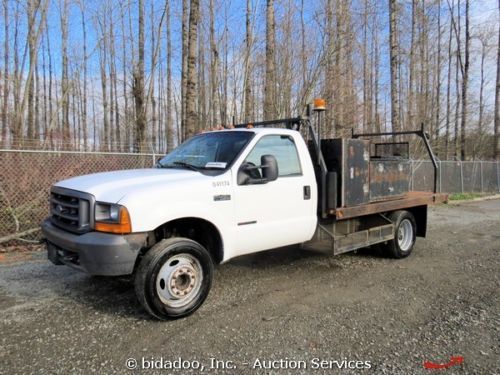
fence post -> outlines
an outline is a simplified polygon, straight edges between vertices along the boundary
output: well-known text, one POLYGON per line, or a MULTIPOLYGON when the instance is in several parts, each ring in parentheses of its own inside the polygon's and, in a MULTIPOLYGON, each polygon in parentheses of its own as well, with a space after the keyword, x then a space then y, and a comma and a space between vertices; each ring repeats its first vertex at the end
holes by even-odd
POLYGON ((464 162, 460 161, 460 168, 461 184, 461 192, 463 195, 464 191, 464 181, 463 176, 464 178, 463 173, 463 163, 464 162))
POLYGON ((413 183, 414 177, 414 168, 413 164, 414 162, 413 158, 410 162, 410 170, 411 174, 410 185, 410 191, 413 191, 414 185, 414 181, 413 183))
POLYGON ((439 193, 442 193, 442 161, 440 160, 438 161, 439 165, 439 193))
POLYGON ((480 161, 480 179, 481 193, 485 192, 484 191, 483 176, 483 163, 484 162, 480 161))
POLYGON ((498 191, 500 194, 500 168, 499 166, 500 162, 498 161, 496 162, 497 178, 497 183, 498 191))
POLYGON ((152 167, 154 167, 156 163, 156 158, 154 150, 153 149, 152 156, 152 167))

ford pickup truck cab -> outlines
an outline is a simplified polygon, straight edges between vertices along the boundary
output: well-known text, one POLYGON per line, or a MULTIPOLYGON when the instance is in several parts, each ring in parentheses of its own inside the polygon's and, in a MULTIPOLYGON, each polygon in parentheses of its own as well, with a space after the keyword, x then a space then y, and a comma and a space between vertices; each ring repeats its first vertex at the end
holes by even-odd
MULTIPOLYGON (((315 130, 309 116, 256 123, 251 126, 244 124, 233 129, 198 134, 159 160, 155 168, 118 171, 81 176, 58 182, 51 188, 50 217, 43 222, 42 230, 46 239, 49 259, 56 265, 64 264, 94 275, 114 276, 133 275, 137 297, 148 313, 159 319, 186 317, 202 305, 210 290, 215 265, 245 254, 299 243, 305 249, 325 250, 335 255, 374 245, 385 254, 395 258, 403 258, 411 254, 417 236, 424 237, 426 233, 427 205, 446 200, 445 195, 409 191, 409 164, 404 155, 409 148, 408 143, 400 142, 374 144, 354 134, 352 139, 320 139, 321 130, 319 120, 315 130), (306 126, 307 143, 299 131, 301 124, 306 126), (285 128, 268 127, 284 123, 285 128)), ((364 137, 415 134, 422 138, 436 168, 435 160, 423 128, 413 132, 368 134, 364 137)))
POLYGON ((317 194, 315 173, 306 145, 299 132, 293 130, 264 128, 260 129, 237 129, 204 133, 195 136, 159 161, 156 168, 107 172, 76 177, 56 183, 51 189, 51 217, 44 222, 42 228, 48 244, 49 258, 56 264, 66 264, 95 275, 126 275, 136 272, 136 289, 142 303, 150 313, 160 318, 186 315, 200 305, 208 292, 212 276, 213 263, 219 263, 244 254, 307 241, 314 235, 317 222, 317 194))

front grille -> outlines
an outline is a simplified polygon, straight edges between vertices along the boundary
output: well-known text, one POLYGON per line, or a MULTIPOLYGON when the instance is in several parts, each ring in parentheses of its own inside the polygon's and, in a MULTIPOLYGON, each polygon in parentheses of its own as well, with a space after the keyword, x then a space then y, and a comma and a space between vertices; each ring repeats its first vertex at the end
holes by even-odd
POLYGON ((57 187, 53 187, 51 191, 50 204, 50 208, 51 220, 53 224, 66 230, 77 233, 83 233, 88 231, 91 229, 92 225, 93 196, 92 195, 68 189, 57 187))

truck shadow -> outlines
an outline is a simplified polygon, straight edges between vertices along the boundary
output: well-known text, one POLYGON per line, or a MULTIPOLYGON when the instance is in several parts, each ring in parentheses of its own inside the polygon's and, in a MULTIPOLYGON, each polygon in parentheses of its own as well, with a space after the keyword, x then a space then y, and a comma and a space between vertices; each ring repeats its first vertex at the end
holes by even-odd
POLYGON ((299 264, 305 265, 311 261, 326 261, 332 259, 341 259, 345 257, 360 257, 366 259, 374 259, 383 258, 376 249, 370 247, 359 249, 355 251, 335 256, 330 252, 319 250, 305 250, 300 248, 300 246, 293 245, 293 246, 282 247, 241 256, 231 260, 226 264, 240 268, 257 268, 262 269, 280 267, 299 264))
MULTIPOLYGON (((134 318, 138 320, 157 321, 148 315, 140 305, 135 295, 133 277, 107 277, 91 276, 69 269, 57 267, 47 264, 45 268, 47 280, 45 287, 49 288, 51 294, 58 296, 59 301, 69 300, 69 305, 74 304, 84 309, 115 317, 134 318)), ((371 248, 359 250, 355 253, 349 253, 335 257, 330 253, 316 251, 304 250, 297 246, 288 246, 242 256, 234 259, 225 264, 218 266, 215 273, 216 280, 215 285, 216 289, 223 288, 221 281, 237 277, 249 278, 258 277, 271 268, 274 275, 288 272, 292 269, 300 271, 317 267, 318 263, 325 264, 331 269, 342 268, 337 264, 356 259, 375 259, 379 258, 371 248), (258 271, 256 275, 253 271, 258 271)))

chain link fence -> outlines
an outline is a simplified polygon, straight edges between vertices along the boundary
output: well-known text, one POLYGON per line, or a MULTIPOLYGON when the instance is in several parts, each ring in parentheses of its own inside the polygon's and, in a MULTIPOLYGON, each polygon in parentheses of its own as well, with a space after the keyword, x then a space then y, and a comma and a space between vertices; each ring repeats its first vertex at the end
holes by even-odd
POLYGON ((7 150, 0 150, 0 164, 1 168, 0 183, 0 245, 12 244, 11 237, 16 237, 16 241, 29 241, 36 240, 40 234, 38 229, 42 220, 48 216, 49 204, 49 193, 51 185, 57 181, 80 175, 106 171, 151 167, 160 155, 155 154, 115 153, 98 153, 63 151, 7 150))
MULTIPOLYGON (((74 176, 105 171, 152 167, 160 155, 156 154, 75 152, 71 151, 0 150, 0 151, 0 247, 18 241, 30 241, 38 239, 40 223, 48 214, 48 203, 50 187, 54 182, 74 176)), ((476 161, 467 162, 439 161, 438 191, 448 193, 483 192, 500 193, 500 162, 476 161)), ((413 160, 411 164, 412 177, 410 183, 411 191, 433 191, 434 172, 431 162, 413 160)))
MULTIPOLYGON (((500 162, 490 161, 438 161, 438 171, 437 186, 438 192, 447 193, 496 193, 500 192, 500 162)), ((411 163, 411 174, 410 189, 414 191, 432 191, 434 182, 434 170, 431 161, 413 160, 411 163)))

